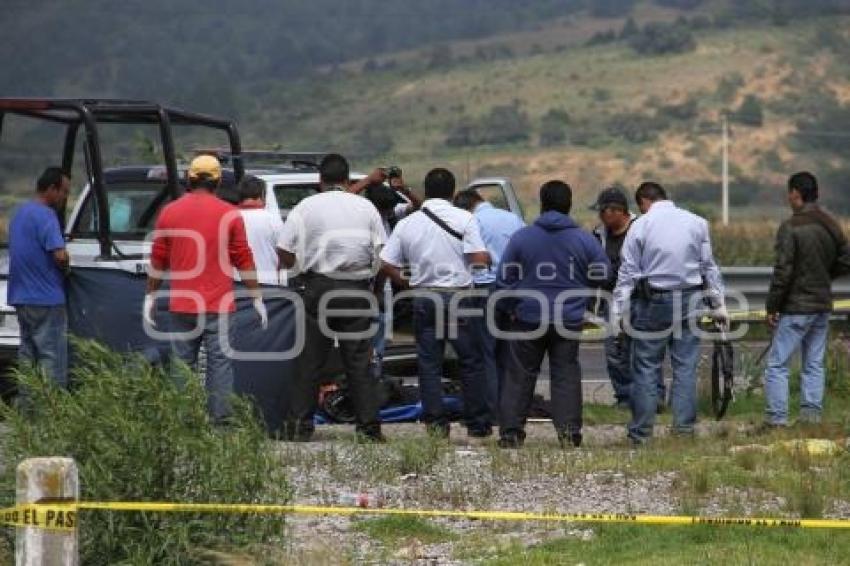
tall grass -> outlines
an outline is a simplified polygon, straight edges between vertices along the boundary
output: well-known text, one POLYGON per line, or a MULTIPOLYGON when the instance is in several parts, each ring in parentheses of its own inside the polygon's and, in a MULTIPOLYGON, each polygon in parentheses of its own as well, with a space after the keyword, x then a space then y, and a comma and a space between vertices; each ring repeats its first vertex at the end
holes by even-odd
MULTIPOLYGON (((714 254, 719 265, 724 266, 734 265, 747 266, 754 266, 759 265, 772 266, 774 262, 774 246, 775 238, 779 225, 776 221, 765 219, 753 219, 745 221, 739 221, 726 226, 716 223, 711 226, 711 235, 714 254)), ((842 228, 846 234, 850 234, 850 222, 842 221, 842 228)))
POLYGON ((774 261, 774 242, 778 225, 775 221, 765 220, 753 220, 745 222, 739 222, 725 226, 714 224, 711 229, 712 246, 716 260, 720 266, 738 265, 744 266, 759 265, 772 265, 774 261))
MULTIPOLYGON (((29 393, 25 411, 4 405, 0 410, 8 428, 2 440, 2 452, 8 465, 1 479, 7 503, 14 497, 14 465, 26 457, 65 456, 74 458, 79 466, 82 500, 272 503, 284 503, 290 496, 281 465, 267 448, 265 433, 246 401, 236 400, 232 425, 223 430, 211 427, 207 414, 205 393, 196 376, 188 376, 186 387, 175 386, 162 371, 135 357, 118 355, 93 342, 75 343, 76 366, 72 372, 74 391, 59 390, 35 371, 19 372, 19 385, 29 393)), ((272 540, 282 534, 283 518, 270 517, 182 514, 118 513, 94 511, 81 514, 82 561, 86 564, 184 564, 200 561, 203 549, 230 548, 272 540)))

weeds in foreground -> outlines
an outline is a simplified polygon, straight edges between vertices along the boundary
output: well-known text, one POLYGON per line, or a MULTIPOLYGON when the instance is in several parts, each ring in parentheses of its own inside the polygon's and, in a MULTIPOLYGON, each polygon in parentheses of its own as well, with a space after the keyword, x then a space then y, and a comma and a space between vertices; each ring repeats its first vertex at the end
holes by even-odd
POLYGON ((438 524, 423 518, 412 516, 389 516, 379 518, 357 521, 354 525, 355 530, 362 532, 386 545, 393 546, 414 540, 423 544, 428 544, 454 540, 458 537, 455 533, 438 524))
MULTIPOLYGON (((77 364, 72 371, 73 391, 58 389, 36 372, 19 372, 19 386, 29 394, 26 412, 5 405, 0 410, 8 428, 0 443, 6 461, 17 462, 29 457, 66 456, 77 460, 83 500, 272 503, 285 503, 290 495, 280 462, 268 450, 265 432, 246 401, 235 399, 233 423, 225 429, 213 429, 207 417, 205 391, 186 367, 186 387, 178 387, 159 369, 151 367, 138 357, 118 355, 93 342, 76 342, 75 349, 77 364)), ((276 540, 282 534, 283 518, 223 515, 91 512, 84 512, 80 521, 82 563, 184 564, 199 561, 201 549, 239 546, 276 540)), ((8 467, 2 479, 6 502, 12 502, 15 483, 14 466, 8 467)))
POLYGON ((651 566, 677 566, 681 564, 786 564, 827 565, 844 563, 850 548, 850 539, 826 531, 774 529, 770 530, 739 527, 669 526, 601 525, 593 528, 594 535, 590 537, 566 537, 526 548, 518 545, 504 551, 484 564, 538 566, 554 564, 629 564, 651 566))

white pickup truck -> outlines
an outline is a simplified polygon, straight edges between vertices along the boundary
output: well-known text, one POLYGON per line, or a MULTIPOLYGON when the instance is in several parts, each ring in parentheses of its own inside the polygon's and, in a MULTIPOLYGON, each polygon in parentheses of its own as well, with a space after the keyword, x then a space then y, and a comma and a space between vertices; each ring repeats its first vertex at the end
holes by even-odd
MULTIPOLYGON (((166 171, 160 166, 137 166, 106 169, 104 175, 109 211, 113 252, 109 258, 103 258, 100 253, 100 243, 97 237, 98 211, 96 200, 90 185, 83 186, 67 222, 66 239, 72 267, 81 267, 124 271, 136 274, 145 273, 145 260, 148 244, 145 239, 153 227, 157 213, 168 200, 164 180, 166 171)), ((262 179, 266 184, 266 207, 285 220, 288 211, 303 199, 319 191, 318 171, 302 165, 282 165, 277 167, 249 168, 246 172, 262 179)), ((14 309, 6 304, 6 275, 8 271, 8 260, 4 253, 0 259, 0 362, 9 363, 16 355, 20 340, 14 309)), ((511 182, 503 178, 481 178, 467 185, 477 189, 485 199, 496 206, 523 215, 511 182)), ((412 343, 401 340, 388 346, 385 358, 387 364, 411 362, 415 356, 412 343)), ((232 171, 224 170, 224 194, 231 190, 234 180, 232 171)))

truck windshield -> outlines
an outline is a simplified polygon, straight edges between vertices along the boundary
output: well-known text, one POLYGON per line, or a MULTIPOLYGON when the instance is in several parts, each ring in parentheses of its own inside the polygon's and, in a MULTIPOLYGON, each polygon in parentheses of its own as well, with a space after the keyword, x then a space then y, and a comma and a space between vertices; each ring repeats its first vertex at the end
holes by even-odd
POLYGON ((280 209, 285 212, 292 209, 303 199, 318 193, 318 184, 293 184, 289 185, 281 184, 277 184, 273 189, 280 209))

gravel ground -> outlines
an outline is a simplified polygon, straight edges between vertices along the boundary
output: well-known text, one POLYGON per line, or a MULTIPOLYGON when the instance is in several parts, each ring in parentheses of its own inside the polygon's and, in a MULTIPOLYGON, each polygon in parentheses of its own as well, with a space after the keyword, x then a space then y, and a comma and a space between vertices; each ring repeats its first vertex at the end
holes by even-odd
MULTIPOLYGON (((362 449, 341 439, 350 432, 340 426, 321 429, 315 442, 301 445, 279 445, 286 455, 296 503, 343 506, 352 495, 366 494, 370 506, 431 509, 469 509, 575 513, 579 512, 628 513, 665 515, 683 513, 683 506, 677 495, 678 472, 666 472, 632 478, 616 470, 558 476, 547 473, 546 458, 577 459, 593 457, 593 446, 625 445, 622 425, 585 427, 586 450, 557 451, 554 433, 549 423, 529 424, 524 467, 540 459, 538 469, 512 469, 518 452, 493 449, 492 442, 468 441, 459 429, 434 465, 421 472, 392 475, 386 462, 396 448, 381 445, 365 450, 371 459, 362 460, 362 449)), ((531 546, 552 538, 568 536, 593 537, 593 529, 570 523, 513 523, 440 518, 431 520, 453 534, 450 541, 424 545, 415 540, 397 542, 386 546, 357 529, 355 524, 363 519, 334 516, 296 516, 290 521, 289 556, 294 563, 388 563, 451 564, 470 563, 457 558, 465 545, 475 544, 477 557, 497 554, 507 546, 531 546)), ((785 500, 762 490, 721 487, 706 493, 694 511, 704 514, 781 514, 785 500)), ((390 439, 420 439, 424 430, 419 425, 395 425, 385 430, 390 439)), ((850 516, 850 504, 838 503, 828 510, 830 516, 850 516)), ((718 433, 718 423, 700 424, 699 435, 718 433)), ((634 452, 624 448, 624 459, 634 452)))

